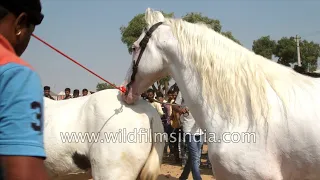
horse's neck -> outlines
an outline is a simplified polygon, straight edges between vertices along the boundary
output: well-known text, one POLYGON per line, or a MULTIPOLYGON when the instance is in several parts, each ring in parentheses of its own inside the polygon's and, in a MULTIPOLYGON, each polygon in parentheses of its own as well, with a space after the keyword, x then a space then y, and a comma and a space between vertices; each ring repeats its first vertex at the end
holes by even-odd
POLYGON ((202 93, 201 79, 199 75, 189 67, 181 68, 178 62, 177 64, 173 64, 170 68, 171 75, 176 82, 186 103, 187 107, 191 110, 192 114, 195 119, 197 124, 204 130, 208 132, 212 132, 214 127, 220 127, 224 122, 218 117, 213 118, 213 114, 208 105, 204 103, 202 93))

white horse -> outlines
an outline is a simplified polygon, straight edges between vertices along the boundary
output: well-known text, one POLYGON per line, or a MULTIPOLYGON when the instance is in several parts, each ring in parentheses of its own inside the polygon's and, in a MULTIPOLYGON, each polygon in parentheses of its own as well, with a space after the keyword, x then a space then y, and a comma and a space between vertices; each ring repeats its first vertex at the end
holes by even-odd
POLYGON ((88 96, 68 100, 58 101, 54 101, 44 97, 44 110, 45 114, 44 133, 44 141, 47 157, 45 164, 52 179, 59 179, 69 175, 70 178, 83 179, 91 168, 93 180, 137 180, 135 179, 155 180, 160 172, 160 167, 162 160, 164 145, 164 139, 161 139, 164 132, 160 117, 154 108, 147 102, 143 100, 139 101, 136 105, 128 107, 122 100, 118 90, 104 90, 88 96), (78 176, 82 174, 85 176, 78 176))
POLYGON ((123 98, 128 104, 132 104, 143 91, 160 78, 170 74, 176 81, 186 102, 198 125, 210 136, 208 140, 210 158, 217 179, 226 179, 230 180, 241 179, 255 180, 262 179, 280 180, 285 179, 320 179, 320 90, 320 80, 299 74, 288 68, 278 64, 261 56, 257 55, 204 25, 200 24, 192 24, 180 19, 164 18, 161 12, 147 8, 145 16, 148 27, 133 45, 133 62, 136 68, 128 70, 128 75, 132 74, 132 80, 127 77, 126 81, 131 83, 127 86, 129 94, 124 94, 123 98), (220 143, 212 143, 213 138, 220 138, 220 143), (145 36, 152 34, 150 38, 145 38, 145 36), (255 134, 247 134, 251 132, 255 134))

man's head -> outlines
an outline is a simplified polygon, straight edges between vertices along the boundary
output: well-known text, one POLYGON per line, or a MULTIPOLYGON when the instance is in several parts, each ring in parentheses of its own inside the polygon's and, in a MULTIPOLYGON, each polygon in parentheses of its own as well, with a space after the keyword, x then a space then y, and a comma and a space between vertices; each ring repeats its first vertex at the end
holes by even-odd
POLYGON ((173 95, 173 99, 176 100, 177 96, 179 91, 175 90, 174 89, 173 95))
POLYGON ((164 100, 164 96, 162 92, 157 92, 156 95, 157 100, 161 102, 165 101, 164 100))
POLYGON ((169 90, 167 94, 168 94, 168 101, 171 102, 174 98, 174 91, 173 90, 169 90))
POLYGON ((6 38, 12 46, 18 56, 22 55, 29 43, 32 34, 34 30, 36 25, 38 25, 42 22, 43 16, 41 13, 41 5, 40 0, 0 0, 0 34, 6 38))
POLYGON ((70 88, 65 88, 65 95, 68 96, 69 96, 71 91, 70 88))
POLYGON ((88 90, 87 89, 83 89, 82 92, 82 96, 87 96, 88 94, 88 90))
POLYGON ((44 86, 44 94, 46 97, 50 95, 50 87, 48 86, 44 86))
POLYGON ((154 97, 154 90, 152 89, 148 89, 147 92, 147 98, 150 100, 148 101, 152 101, 154 97))
POLYGON ((80 92, 78 91, 80 90, 76 89, 73 91, 73 97, 75 98, 79 97, 80 92))

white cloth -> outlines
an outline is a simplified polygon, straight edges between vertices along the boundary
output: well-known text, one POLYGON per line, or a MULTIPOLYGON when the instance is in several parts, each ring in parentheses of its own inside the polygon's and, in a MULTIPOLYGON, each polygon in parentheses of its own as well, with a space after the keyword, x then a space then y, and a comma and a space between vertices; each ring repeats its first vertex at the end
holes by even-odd
POLYGON ((180 90, 176 98, 175 103, 179 104, 180 106, 182 102, 182 96, 180 90))
MULTIPOLYGON (((205 133, 201 130, 201 129, 196 123, 190 111, 188 116, 184 115, 182 115, 180 116, 180 120, 182 124, 182 128, 184 133, 190 133, 192 135, 201 135, 205 133)), ((185 106, 185 103, 180 92, 179 92, 176 99, 176 103, 179 104, 183 106, 185 106)))
POLYGON ((164 112, 163 111, 160 103, 154 101, 154 102, 151 103, 152 106, 156 109, 160 116, 163 116, 164 114, 164 112))

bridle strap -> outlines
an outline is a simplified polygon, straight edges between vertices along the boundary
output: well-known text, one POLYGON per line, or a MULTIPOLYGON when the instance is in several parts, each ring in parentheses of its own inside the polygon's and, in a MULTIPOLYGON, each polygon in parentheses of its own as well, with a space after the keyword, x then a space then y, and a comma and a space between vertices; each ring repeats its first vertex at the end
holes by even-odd
POLYGON ((159 22, 155 24, 146 32, 146 34, 142 40, 140 41, 139 45, 141 49, 139 55, 137 59, 137 61, 133 61, 132 73, 130 81, 127 85, 127 90, 125 94, 127 95, 130 89, 132 84, 135 80, 135 76, 136 76, 138 70, 138 66, 141 58, 146 47, 152 34, 163 22, 159 22))

